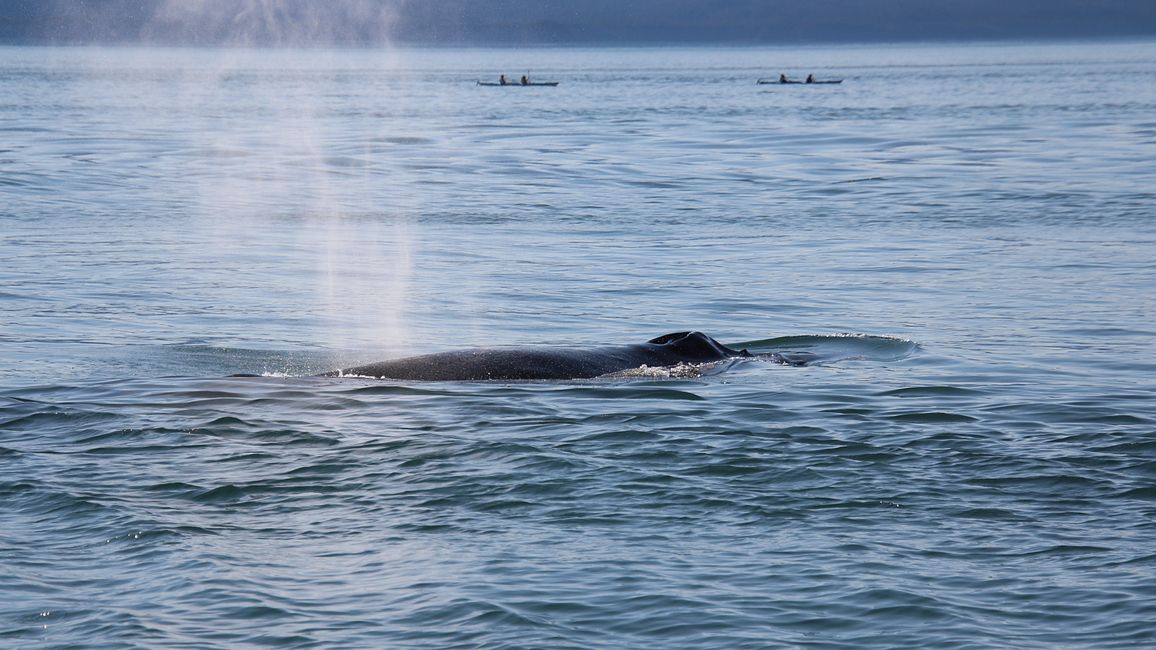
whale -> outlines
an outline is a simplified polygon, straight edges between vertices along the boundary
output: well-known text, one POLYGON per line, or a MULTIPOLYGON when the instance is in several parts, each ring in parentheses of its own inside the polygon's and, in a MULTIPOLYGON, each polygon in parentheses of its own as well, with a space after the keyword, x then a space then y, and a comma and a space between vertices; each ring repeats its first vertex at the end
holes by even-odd
POLYGON ((769 353, 752 354, 747 349, 733 349, 698 331, 668 333, 639 344, 581 347, 561 347, 547 346, 475 348, 394 359, 322 373, 321 377, 359 377, 383 379, 422 381, 540 380, 589 379, 641 368, 655 369, 723 361, 729 359, 759 359, 786 365, 799 366, 808 364, 813 355, 769 353))

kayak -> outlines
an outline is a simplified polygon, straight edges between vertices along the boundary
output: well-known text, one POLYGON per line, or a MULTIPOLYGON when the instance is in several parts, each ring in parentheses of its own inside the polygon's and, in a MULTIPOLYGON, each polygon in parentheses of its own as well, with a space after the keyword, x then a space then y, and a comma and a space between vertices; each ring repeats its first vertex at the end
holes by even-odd
POLYGON ((477 85, 482 86, 505 86, 510 87, 533 86, 543 86, 552 87, 557 86, 560 82, 555 81, 545 82, 529 82, 525 84, 518 82, 511 82, 504 84, 496 82, 489 82, 477 81, 477 85))
POLYGON ((776 85, 780 84, 787 85, 816 85, 841 84, 843 80, 842 79, 832 80, 821 80, 809 82, 794 80, 789 80, 785 81, 765 79, 759 79, 756 84, 763 85, 776 85))

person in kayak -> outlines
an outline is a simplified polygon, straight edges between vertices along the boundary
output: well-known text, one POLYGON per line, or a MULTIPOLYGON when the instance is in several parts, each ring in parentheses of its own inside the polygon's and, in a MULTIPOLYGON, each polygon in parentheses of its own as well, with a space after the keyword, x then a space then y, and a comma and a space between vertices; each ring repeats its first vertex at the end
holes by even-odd
POLYGON ((809 74, 806 78, 805 83, 814 83, 814 78, 813 74, 809 74))
POLYGON ((525 86, 529 85, 529 81, 527 76, 523 75, 520 80, 521 85, 525 86))
POLYGON ((509 83, 506 79, 506 75, 499 75, 498 78, 498 83, 504 86, 508 83, 509 83))
POLYGON ((784 73, 780 73, 779 79, 779 83, 783 83, 784 84, 789 82, 788 79, 784 73))

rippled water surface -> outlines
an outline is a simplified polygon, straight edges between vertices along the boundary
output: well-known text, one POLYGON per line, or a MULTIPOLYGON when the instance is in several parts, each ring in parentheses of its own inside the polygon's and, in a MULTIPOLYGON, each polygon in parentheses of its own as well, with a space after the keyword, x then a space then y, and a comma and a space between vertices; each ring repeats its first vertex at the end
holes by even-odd
POLYGON ((1144 43, 769 49, 294 51, 0 48, 0 645, 7 647, 977 648, 1146 647, 1156 643, 1156 44, 1144 43), (693 372, 651 370, 605 379, 545 382, 402 382, 310 376, 354 363, 475 346, 629 344, 678 330, 701 330, 730 345, 816 355, 807 367, 743 361, 693 372), (527 73, 558 88, 481 88, 474 81, 527 73), (756 85, 779 74, 845 79, 839 85, 756 85))

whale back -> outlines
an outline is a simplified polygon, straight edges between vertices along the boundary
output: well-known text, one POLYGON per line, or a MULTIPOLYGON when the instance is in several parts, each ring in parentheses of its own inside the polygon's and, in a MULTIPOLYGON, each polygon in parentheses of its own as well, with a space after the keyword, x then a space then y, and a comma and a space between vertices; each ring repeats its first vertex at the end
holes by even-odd
POLYGON ((657 337, 645 343, 587 348, 528 347, 524 348, 481 348, 444 352, 379 362, 327 373, 322 376, 359 376, 421 381, 563 379, 591 378, 643 366, 654 368, 673 366, 683 363, 703 363, 750 355, 747 351, 728 348, 701 332, 676 332, 657 337))

